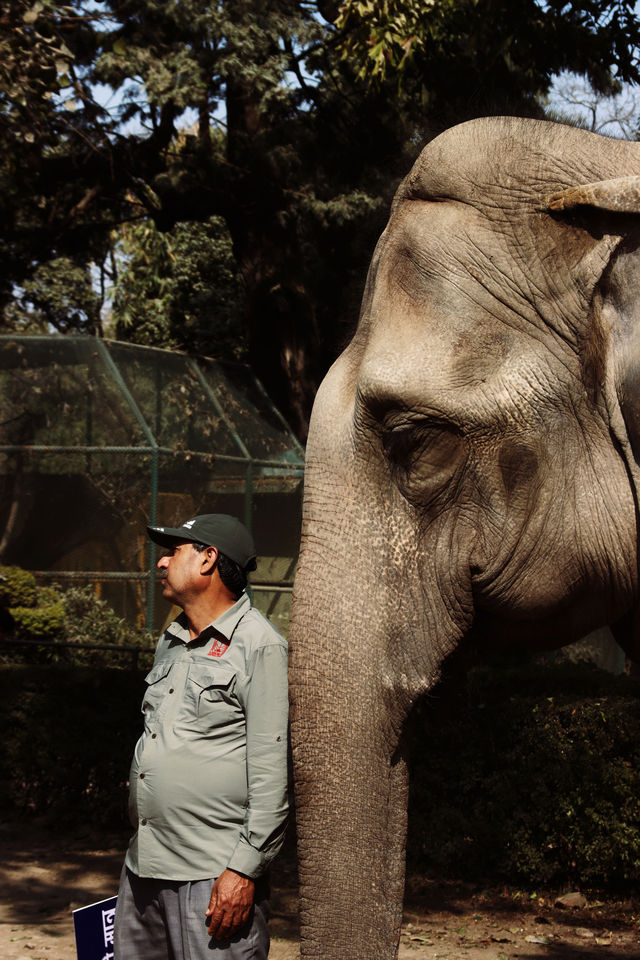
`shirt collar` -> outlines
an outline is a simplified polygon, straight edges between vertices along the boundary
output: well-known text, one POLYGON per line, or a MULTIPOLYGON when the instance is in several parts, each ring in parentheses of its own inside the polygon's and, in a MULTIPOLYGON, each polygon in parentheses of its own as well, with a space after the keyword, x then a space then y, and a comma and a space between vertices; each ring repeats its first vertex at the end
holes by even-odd
POLYGON ((213 629, 224 636, 230 641, 235 630, 239 622, 251 607, 251 602, 247 593, 243 592, 237 601, 212 623, 208 629, 213 629))
MULTIPOLYGON (((233 634, 239 622, 251 607, 251 602, 247 593, 243 592, 236 602, 215 620, 201 631, 199 636, 194 640, 203 640, 214 634, 221 634, 230 642, 233 634)), ((168 627, 166 632, 180 640, 185 644, 191 642, 186 616, 183 611, 168 627)))

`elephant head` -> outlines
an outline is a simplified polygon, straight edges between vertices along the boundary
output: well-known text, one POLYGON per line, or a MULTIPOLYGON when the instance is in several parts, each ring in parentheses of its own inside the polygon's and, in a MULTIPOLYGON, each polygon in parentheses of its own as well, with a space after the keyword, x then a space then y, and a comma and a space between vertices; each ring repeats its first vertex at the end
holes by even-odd
POLYGON ((464 123, 429 143, 396 194, 389 221, 373 256, 355 337, 327 375, 315 403, 308 444, 302 547, 294 594, 291 640, 292 729, 299 840, 303 957, 325 960, 383 960, 396 956, 403 890, 407 775, 403 733, 413 706, 435 684, 449 655, 471 644, 479 651, 497 644, 559 646, 603 624, 614 624, 630 650, 635 640, 638 562, 640 327, 640 144, 611 140, 574 128, 539 121, 495 118, 464 123))

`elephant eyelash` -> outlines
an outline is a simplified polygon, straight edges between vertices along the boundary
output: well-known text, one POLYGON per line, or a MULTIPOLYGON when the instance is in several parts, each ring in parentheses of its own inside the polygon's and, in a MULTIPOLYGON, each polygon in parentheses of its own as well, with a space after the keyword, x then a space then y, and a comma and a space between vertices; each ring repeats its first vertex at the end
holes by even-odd
POLYGON ((412 425, 384 430, 382 441, 385 455, 390 462, 398 466, 407 466, 409 462, 421 444, 421 435, 425 431, 412 425))
POLYGON ((449 427, 438 424, 426 423, 412 423, 404 426, 399 426, 386 430, 383 435, 383 447, 388 460, 409 468, 417 456, 433 447, 443 435, 456 435, 449 427))
POLYGON ((406 415, 401 418, 386 418, 382 422, 382 440, 385 451, 392 455, 405 454, 413 449, 427 447, 437 442, 444 437, 461 437, 461 433, 457 427, 449 422, 421 416, 410 417, 406 415))
POLYGON ((382 446, 394 480, 404 497, 411 502, 424 504, 425 500, 430 499, 446 484, 450 482, 466 458, 466 444, 460 432, 448 424, 424 423, 405 423, 386 430, 382 436, 382 446))

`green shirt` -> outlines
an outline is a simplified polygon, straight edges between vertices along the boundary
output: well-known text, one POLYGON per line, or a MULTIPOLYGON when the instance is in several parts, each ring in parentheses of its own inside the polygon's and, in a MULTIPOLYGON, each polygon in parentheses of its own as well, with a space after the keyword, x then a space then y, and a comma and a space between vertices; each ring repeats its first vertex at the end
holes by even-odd
POLYGON ((136 831, 128 848, 125 863, 137 876, 181 880, 214 879, 227 867, 256 879, 282 846, 287 814, 287 733, 288 711, 286 641, 252 605, 246 593, 194 640, 190 640, 184 613, 169 625, 159 640, 153 667, 146 678, 148 686, 143 700, 144 732, 136 746, 130 773, 129 812, 136 831))

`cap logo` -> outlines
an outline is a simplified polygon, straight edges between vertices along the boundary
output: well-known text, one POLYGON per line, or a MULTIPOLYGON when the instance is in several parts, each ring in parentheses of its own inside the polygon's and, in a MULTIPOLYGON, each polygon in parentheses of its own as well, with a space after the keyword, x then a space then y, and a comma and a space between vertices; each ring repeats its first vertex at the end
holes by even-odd
POLYGON ((188 529, 192 527, 195 522, 195 520, 189 520, 184 523, 183 526, 184 527, 188 529))

